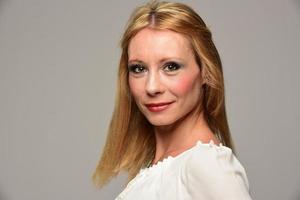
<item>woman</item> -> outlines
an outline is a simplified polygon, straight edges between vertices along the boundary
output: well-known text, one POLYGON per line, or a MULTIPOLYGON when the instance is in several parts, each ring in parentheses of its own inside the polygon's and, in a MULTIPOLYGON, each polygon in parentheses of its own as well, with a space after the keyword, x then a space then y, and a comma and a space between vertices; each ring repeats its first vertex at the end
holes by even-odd
POLYGON ((166 200, 173 199, 245 199, 250 200, 248 180, 244 169, 234 154, 234 149, 226 117, 224 87, 221 62, 216 48, 212 40, 211 33, 199 15, 189 7, 183 4, 153 1, 136 9, 131 16, 121 42, 122 52, 119 66, 118 81, 118 88, 114 111, 110 125, 103 153, 93 177, 95 184, 101 187, 122 170, 129 172, 129 184, 116 199, 161 199, 166 200))

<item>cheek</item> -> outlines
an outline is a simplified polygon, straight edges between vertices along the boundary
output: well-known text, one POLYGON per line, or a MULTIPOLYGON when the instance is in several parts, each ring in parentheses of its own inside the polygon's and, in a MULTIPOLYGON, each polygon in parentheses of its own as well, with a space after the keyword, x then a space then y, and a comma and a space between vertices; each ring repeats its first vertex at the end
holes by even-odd
POLYGON ((181 77, 180 79, 175 82, 177 83, 173 85, 173 91, 179 96, 183 96, 187 94, 193 90, 196 86, 197 85, 196 82, 197 82, 196 77, 186 76, 188 75, 181 77))
POLYGON ((141 83, 138 83, 140 82, 132 78, 129 78, 128 82, 129 84, 129 89, 131 93, 135 99, 139 97, 140 95, 141 97, 141 90, 142 92, 141 83))

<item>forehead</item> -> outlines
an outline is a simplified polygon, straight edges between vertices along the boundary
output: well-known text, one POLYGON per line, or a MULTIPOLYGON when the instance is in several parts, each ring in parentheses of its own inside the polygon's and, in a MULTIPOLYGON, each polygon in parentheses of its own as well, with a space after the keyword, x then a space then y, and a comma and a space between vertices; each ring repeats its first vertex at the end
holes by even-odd
POLYGON ((129 44, 128 51, 129 59, 146 59, 150 57, 153 58, 153 56, 158 57, 183 57, 190 56, 192 51, 191 50, 191 46, 189 41, 187 37, 182 34, 169 30, 159 30, 148 28, 144 28, 135 35, 131 40, 129 44))

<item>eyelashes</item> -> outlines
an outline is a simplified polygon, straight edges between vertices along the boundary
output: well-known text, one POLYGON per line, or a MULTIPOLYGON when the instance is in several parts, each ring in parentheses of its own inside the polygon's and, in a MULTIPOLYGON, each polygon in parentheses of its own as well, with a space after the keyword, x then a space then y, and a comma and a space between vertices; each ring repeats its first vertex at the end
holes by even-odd
POLYGON ((181 65, 175 62, 169 62, 165 64, 164 69, 165 70, 171 72, 171 71, 175 71, 181 68, 181 65))
POLYGON ((127 68, 129 68, 129 72, 131 72, 135 74, 139 74, 140 73, 145 72, 146 68, 141 64, 132 64, 127 68))
MULTIPOLYGON (((162 69, 168 73, 172 73, 170 74, 177 72, 182 66, 182 65, 176 62, 172 61, 170 62, 168 62, 163 65, 162 69)), ((143 64, 137 63, 139 64, 130 64, 128 67, 130 73, 139 74, 146 72, 148 70, 147 67, 146 68, 143 64)))

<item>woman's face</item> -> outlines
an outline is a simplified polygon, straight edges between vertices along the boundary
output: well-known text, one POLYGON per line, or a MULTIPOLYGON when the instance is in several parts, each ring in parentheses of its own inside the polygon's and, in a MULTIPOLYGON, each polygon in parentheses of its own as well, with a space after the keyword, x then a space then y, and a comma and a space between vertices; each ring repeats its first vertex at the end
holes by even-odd
POLYGON ((199 67, 196 62, 194 55, 189 42, 187 38, 180 34, 169 30, 157 30, 146 28, 136 34, 129 43, 128 53, 129 87, 132 95, 138 107, 148 120, 153 126, 171 125, 198 107, 200 103, 200 98, 202 81, 199 67))

